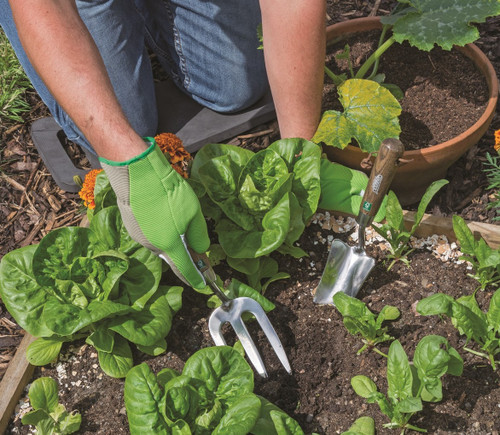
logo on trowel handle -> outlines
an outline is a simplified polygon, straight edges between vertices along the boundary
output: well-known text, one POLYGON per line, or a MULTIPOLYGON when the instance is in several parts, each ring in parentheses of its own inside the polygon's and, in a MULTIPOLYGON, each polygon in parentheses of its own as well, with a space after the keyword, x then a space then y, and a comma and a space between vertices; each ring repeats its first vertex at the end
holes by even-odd
POLYGON ((383 178, 383 176, 382 174, 378 174, 378 175, 374 177, 372 185, 372 191, 373 193, 378 194, 379 192, 380 186, 382 182, 383 178))

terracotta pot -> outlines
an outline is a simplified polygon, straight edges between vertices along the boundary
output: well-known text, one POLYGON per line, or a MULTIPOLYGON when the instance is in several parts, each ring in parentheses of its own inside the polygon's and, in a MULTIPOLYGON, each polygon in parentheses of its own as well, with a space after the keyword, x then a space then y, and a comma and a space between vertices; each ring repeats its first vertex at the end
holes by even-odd
MULTIPOLYGON (((469 44, 464 47, 455 48, 471 59, 484 76, 489 89, 489 100, 486 109, 478 121, 471 127, 461 134, 450 140, 421 150, 406 151, 403 156, 404 160, 409 162, 399 166, 391 186, 403 206, 418 202, 429 185, 434 181, 446 177, 447 169, 472 147, 477 143, 487 130, 495 112, 499 93, 498 80, 494 68, 483 52, 475 44, 469 44)), ((327 28, 327 44, 331 45, 349 34, 383 28, 377 16, 364 18, 354 19, 332 25, 327 28)), ((360 162, 368 156, 357 147, 349 145, 344 149, 328 146, 323 147, 329 159, 345 165, 354 169, 361 169, 360 162)))

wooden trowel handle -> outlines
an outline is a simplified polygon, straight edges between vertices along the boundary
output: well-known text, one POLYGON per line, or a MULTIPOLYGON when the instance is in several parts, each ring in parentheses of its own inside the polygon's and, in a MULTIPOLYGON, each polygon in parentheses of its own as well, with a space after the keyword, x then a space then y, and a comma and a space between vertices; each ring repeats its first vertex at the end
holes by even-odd
POLYGON ((373 218, 377 213, 386 193, 387 192, 395 174, 397 167, 398 159, 403 155, 404 147, 402 143, 397 139, 389 138, 382 142, 372 169, 370 175, 367 187, 364 194, 361 205, 358 217, 358 223, 362 226, 366 227, 370 224, 373 218))

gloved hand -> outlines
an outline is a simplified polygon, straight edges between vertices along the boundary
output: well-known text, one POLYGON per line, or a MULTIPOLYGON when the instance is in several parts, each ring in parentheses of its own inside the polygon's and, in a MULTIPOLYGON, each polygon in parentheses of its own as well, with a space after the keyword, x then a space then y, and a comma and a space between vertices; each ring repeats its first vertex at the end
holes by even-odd
POLYGON ((210 243, 206 224, 197 196, 187 182, 172 168, 153 138, 144 138, 150 145, 148 149, 138 156, 126 162, 115 162, 100 158, 101 164, 117 197, 117 201, 125 227, 133 239, 166 260, 178 277, 193 288, 205 288, 205 280, 194 264, 187 250, 186 243, 196 252, 203 253, 208 249, 210 243))
MULTIPOLYGON (((358 215, 363 195, 368 183, 368 179, 367 175, 360 171, 354 170, 340 164, 331 162, 325 158, 321 158, 320 173, 321 195, 319 204, 319 208, 346 213, 354 216, 358 215)), ((382 202, 381 206, 373 221, 379 222, 385 218, 385 208, 387 200, 387 195, 382 202)))

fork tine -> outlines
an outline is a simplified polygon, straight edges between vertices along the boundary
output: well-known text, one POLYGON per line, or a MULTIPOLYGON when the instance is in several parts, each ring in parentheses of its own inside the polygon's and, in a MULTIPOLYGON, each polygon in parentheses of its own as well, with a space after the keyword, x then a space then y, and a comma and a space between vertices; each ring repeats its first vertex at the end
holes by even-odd
MULTIPOLYGON (((240 311, 232 310, 234 309, 225 310, 224 307, 220 307, 215 309, 209 319, 209 330, 213 340, 216 345, 227 345, 221 331, 222 325, 227 322, 231 324, 247 355, 253 366, 260 376, 267 378, 268 375, 263 362, 257 348, 250 335, 245 325, 239 315, 240 311)), ((236 299, 231 302, 234 303, 236 299)))
POLYGON ((291 374, 291 367, 285 351, 279 338, 267 315, 260 304, 253 299, 249 298, 243 298, 249 300, 248 302, 244 302, 248 305, 252 305, 252 309, 250 310, 246 308, 245 311, 247 311, 254 315, 262 329, 269 341, 272 347, 279 359, 282 364, 288 373, 291 374))
POLYGON ((238 317, 238 318, 233 320, 232 325, 238 338, 239 338, 248 357, 254 366, 259 375, 266 379, 268 375, 263 362, 257 348, 250 335, 242 319, 238 317))

